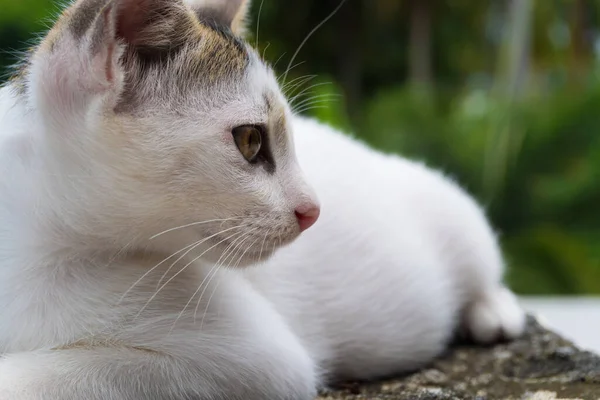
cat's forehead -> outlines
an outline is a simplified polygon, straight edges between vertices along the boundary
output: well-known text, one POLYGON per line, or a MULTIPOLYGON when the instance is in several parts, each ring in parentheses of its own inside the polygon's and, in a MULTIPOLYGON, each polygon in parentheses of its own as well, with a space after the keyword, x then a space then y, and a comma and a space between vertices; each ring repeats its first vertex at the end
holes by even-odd
POLYGON ((250 48, 243 42, 219 27, 200 22, 187 37, 185 42, 178 47, 163 48, 149 47, 126 52, 123 61, 127 71, 123 100, 126 107, 134 107, 145 102, 165 98, 184 101, 191 96, 209 96, 216 102, 220 96, 231 97, 241 88, 251 68, 262 68, 261 62, 252 53, 250 48))

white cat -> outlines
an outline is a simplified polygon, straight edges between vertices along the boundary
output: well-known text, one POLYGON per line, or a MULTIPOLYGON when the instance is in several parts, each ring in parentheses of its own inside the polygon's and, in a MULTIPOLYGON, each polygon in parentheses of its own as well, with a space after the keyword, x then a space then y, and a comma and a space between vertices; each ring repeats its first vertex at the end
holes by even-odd
POLYGON ((269 67, 241 38, 248 2, 239 0, 80 0, 67 9, 15 78, 0 93, 0 400, 192 399, 310 400, 321 386, 335 379, 375 378, 420 367, 441 353, 456 330, 464 328, 479 342, 519 336, 524 326, 524 314, 501 282, 503 263, 494 235, 476 203, 451 181, 417 163, 378 153, 319 123, 292 115, 269 67))

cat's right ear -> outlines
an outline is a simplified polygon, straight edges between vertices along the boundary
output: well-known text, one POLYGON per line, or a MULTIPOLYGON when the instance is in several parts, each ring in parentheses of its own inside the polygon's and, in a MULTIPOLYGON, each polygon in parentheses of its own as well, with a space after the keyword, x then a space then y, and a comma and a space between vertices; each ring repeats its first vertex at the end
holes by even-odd
POLYGON ((125 71, 121 61, 124 52, 147 47, 168 49, 178 45, 177 41, 183 41, 194 20, 180 0, 79 0, 64 13, 34 54, 31 62, 30 91, 39 106, 62 116, 80 112, 81 108, 100 96, 107 102, 116 102, 123 88, 125 71))
POLYGON ((236 35, 240 37, 244 37, 247 30, 248 23, 247 18, 250 8, 251 0, 184 0, 196 14, 199 19, 203 21, 210 21, 215 22, 230 29, 236 35))

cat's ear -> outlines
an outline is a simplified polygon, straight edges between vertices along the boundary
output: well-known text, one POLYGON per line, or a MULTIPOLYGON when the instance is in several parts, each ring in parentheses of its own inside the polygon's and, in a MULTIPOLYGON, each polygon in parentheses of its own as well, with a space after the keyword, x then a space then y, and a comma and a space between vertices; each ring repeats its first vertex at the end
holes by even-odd
POLYGON ((213 21, 221 25, 228 27, 237 36, 242 37, 245 35, 247 27, 247 17, 250 7, 251 0, 184 0, 194 11, 201 21, 213 21))
POLYGON ((64 13, 35 53, 32 59, 30 83, 32 93, 42 105, 52 108, 59 108, 60 113, 78 112, 80 108, 99 95, 115 101, 123 87, 125 71, 121 61, 124 52, 147 48, 158 49, 167 49, 175 47, 181 43, 197 23, 190 12, 180 0, 79 0, 64 13))

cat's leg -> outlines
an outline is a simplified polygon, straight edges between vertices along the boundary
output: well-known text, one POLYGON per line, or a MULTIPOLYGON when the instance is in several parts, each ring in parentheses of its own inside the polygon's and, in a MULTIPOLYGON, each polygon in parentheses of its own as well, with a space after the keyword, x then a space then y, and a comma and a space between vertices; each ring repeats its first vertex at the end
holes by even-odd
MULTIPOLYGON (((198 317, 192 307, 185 308, 177 300, 177 292, 173 292, 170 300, 174 305, 170 307, 166 300, 161 307, 129 324, 122 324, 107 338, 83 339, 61 346, 26 352, 4 354, 0 359, 0 400, 171 400, 175 399, 188 400, 312 400, 315 396, 319 378, 314 362, 296 336, 267 300, 233 272, 223 271, 208 287, 213 292, 211 301, 200 303, 198 317)), ((183 300, 189 295, 184 291, 183 300)), ((186 290, 182 283, 180 290, 186 290)))
POLYGON ((94 347, 39 351, 7 355, 0 362, 0 400, 131 400, 143 399, 164 400, 178 399, 185 400, 225 399, 238 400, 311 400, 315 395, 314 371, 307 360, 293 359, 282 349, 278 359, 267 360, 268 369, 257 369, 244 368, 244 363, 231 359, 218 360, 211 364, 200 365, 192 360, 177 359, 148 349, 125 347, 94 347))
POLYGON ((481 343, 491 343, 498 340, 505 339, 513 339, 521 335, 524 329, 525 323, 525 315, 523 310, 518 303, 515 295, 507 288, 501 285, 493 287, 489 287, 487 291, 482 291, 475 296, 466 307, 464 317, 464 327, 468 335, 474 340, 481 343))
POLYGON ((462 206, 457 207, 460 217, 453 235, 456 240, 452 245, 454 257, 451 257, 456 281, 463 298, 464 305, 461 331, 474 341, 481 343, 490 343, 504 339, 510 340, 520 336, 524 330, 526 320, 524 311, 519 305, 516 296, 503 284, 504 262, 498 242, 486 218, 480 210, 469 198, 462 206))

